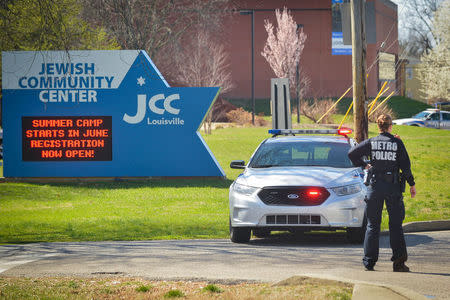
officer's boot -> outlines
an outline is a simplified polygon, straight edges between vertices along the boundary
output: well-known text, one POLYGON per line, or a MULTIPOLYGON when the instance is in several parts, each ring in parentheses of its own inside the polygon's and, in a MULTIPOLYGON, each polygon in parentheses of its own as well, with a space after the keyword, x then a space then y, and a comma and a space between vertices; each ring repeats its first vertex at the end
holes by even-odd
POLYGON ((395 260, 394 259, 393 266, 393 271, 396 272, 409 272, 410 270, 405 264, 406 259, 407 261, 407 256, 403 256, 399 258, 395 260))

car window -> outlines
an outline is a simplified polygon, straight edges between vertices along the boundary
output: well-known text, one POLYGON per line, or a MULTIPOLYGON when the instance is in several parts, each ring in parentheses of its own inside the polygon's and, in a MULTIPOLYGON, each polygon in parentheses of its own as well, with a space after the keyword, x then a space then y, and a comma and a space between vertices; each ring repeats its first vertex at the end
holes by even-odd
POLYGON ((249 165, 252 168, 258 168, 278 166, 323 166, 345 168, 350 168, 352 165, 347 155, 350 148, 350 145, 342 143, 328 142, 297 141, 295 142, 265 143, 258 150, 255 154, 249 165))
POLYGON ((448 121, 450 120, 450 114, 448 113, 442 113, 443 120, 448 121))
POLYGON ((433 120, 439 120, 439 114, 435 113, 434 113, 430 115, 430 119, 433 120))
POLYGON ((427 112, 423 111, 424 112, 421 112, 413 116, 412 118, 422 119, 426 119, 426 117, 431 113, 427 112))

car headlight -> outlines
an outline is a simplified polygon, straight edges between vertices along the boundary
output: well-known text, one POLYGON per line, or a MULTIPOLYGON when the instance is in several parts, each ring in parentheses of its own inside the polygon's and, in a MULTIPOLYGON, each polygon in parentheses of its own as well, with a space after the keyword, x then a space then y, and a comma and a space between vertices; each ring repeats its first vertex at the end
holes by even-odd
POLYGON ((258 190, 258 188, 245 185, 239 184, 235 182, 233 186, 233 190, 237 193, 245 195, 251 195, 258 190))
POLYGON ((339 196, 343 196, 357 193, 361 191, 362 189, 360 184, 351 184, 353 185, 349 185, 338 187, 332 188, 333 191, 339 196))

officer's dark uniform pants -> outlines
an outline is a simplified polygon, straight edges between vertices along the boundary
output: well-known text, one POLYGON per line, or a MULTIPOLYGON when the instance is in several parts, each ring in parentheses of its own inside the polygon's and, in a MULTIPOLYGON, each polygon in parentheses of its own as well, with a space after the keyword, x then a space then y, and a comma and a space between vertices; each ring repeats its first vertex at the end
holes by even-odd
POLYGON ((363 262, 366 267, 373 267, 378 260, 379 252, 379 239, 380 227, 382 215, 383 204, 385 200, 389 218, 389 222, 390 244, 393 252, 392 261, 399 259, 406 261, 407 257, 407 251, 402 226, 405 215, 405 210, 402 195, 399 184, 377 181, 368 188, 368 197, 366 209, 366 214, 368 223, 364 243, 364 255, 363 262))

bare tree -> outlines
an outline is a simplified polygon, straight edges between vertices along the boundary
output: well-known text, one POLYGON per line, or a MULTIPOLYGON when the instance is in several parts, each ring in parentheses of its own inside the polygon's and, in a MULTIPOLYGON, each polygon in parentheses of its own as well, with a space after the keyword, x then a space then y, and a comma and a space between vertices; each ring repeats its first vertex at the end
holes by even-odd
MULTIPOLYGON (((211 34, 206 31, 199 29, 194 38, 190 40, 182 51, 175 58, 176 65, 175 69, 179 71, 174 77, 176 82, 183 85, 188 86, 213 87, 217 86, 221 87, 221 93, 225 93, 231 90, 234 86, 232 82, 231 73, 229 69, 228 56, 223 45, 219 43, 212 38, 211 34)), ((211 133, 212 114, 209 111, 205 125, 205 132, 211 133)))
POLYGON ((160 56, 164 57, 165 50, 170 46, 177 44, 183 34, 192 30, 195 25, 202 24, 216 30, 218 26, 219 15, 223 14, 228 4, 229 0, 179 0, 175 1, 169 0, 83 0, 84 9, 83 17, 93 23, 101 25, 114 35, 122 48, 127 49, 144 49, 153 60, 158 60, 160 56))
MULTIPOLYGON (((278 27, 274 33, 274 26, 267 20, 265 20, 265 28, 268 34, 267 41, 261 54, 267 61, 277 77, 284 78, 288 78, 290 83, 291 91, 296 90, 298 99, 299 107, 300 105, 300 94, 302 87, 302 80, 300 76, 297 76, 301 55, 304 48, 306 39, 307 37, 302 28, 299 29, 291 14, 286 7, 281 12, 277 9, 275 13, 278 27)), ((305 81, 303 81, 304 86, 305 81)))
MULTIPOLYGON (((298 102, 297 110, 301 110, 301 105, 302 101, 306 96, 306 95, 309 91, 311 84, 311 79, 306 72, 303 67, 299 64, 297 69, 296 82, 296 94, 298 102)), ((299 117, 300 113, 298 112, 297 116, 298 116, 297 122, 300 123, 299 117)))
POLYGON ((400 29, 403 33, 404 38, 401 40, 401 44, 408 54, 412 56, 419 57, 424 53, 428 53, 436 44, 436 37, 433 31, 433 21, 434 15, 443 0, 403 0, 402 2, 405 7, 402 10, 400 25, 400 29))

